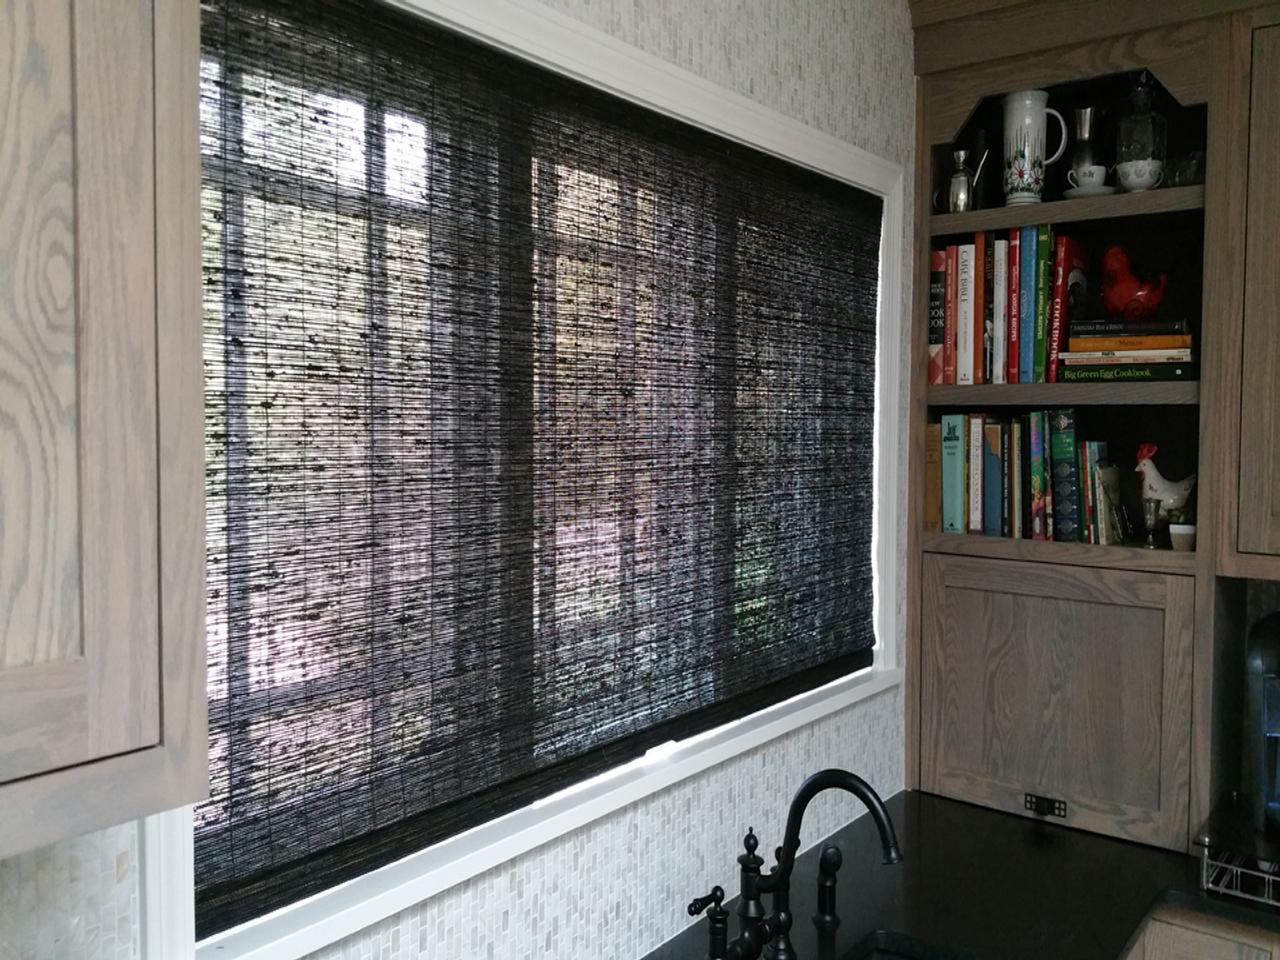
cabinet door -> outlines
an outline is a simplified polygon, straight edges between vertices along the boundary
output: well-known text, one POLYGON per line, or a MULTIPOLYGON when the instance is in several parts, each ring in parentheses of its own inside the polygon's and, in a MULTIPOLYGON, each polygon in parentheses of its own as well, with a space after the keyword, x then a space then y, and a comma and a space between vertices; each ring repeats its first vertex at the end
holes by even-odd
POLYGON ((157 481, 154 209, 151 17, 148 5, 132 0, 9 4, 10 56, 0 72, 0 101, 9 106, 0 135, 0 168, 7 172, 0 217, 0 258, 9 268, 0 274, 0 513, 0 783, 159 742, 157 582, 157 481))
POLYGON ((189 0, 41 0, 0 5, 0 413, 0 810, 0 854, 197 797, 203 788, 203 527, 200 415, 198 156, 198 8, 189 0))
POLYGON ((1275 374, 1280 367, 1280 234, 1276 229, 1280 216, 1280 26, 1254 31, 1250 118, 1243 349, 1238 547, 1243 553, 1280 554, 1280 378, 1275 374))
POLYGON ((1229 938, 1152 919, 1148 924, 1144 938, 1145 960, 1272 960, 1271 951, 1229 938))
POLYGON ((925 554, 923 583, 926 611, 922 628, 922 772, 924 789, 1026 815, 1026 793, 1066 802, 1064 823, 1174 849, 1186 845, 1194 582, 1189 577, 925 554))

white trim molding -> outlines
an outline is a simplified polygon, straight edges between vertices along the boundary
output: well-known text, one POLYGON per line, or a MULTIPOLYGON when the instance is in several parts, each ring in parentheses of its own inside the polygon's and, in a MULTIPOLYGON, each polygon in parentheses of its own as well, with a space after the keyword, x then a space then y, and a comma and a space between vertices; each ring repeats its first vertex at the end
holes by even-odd
POLYGON ((142 960, 189 960, 193 955, 195 942, 192 807, 184 806, 138 821, 142 942, 142 960))
POLYGON ((897 454, 900 444, 898 400, 902 377, 904 167, 808 126, 530 0, 393 0, 397 5, 482 42, 657 111, 873 193, 883 199, 877 353, 874 539, 876 658, 872 667, 691 739, 658 747, 635 761, 273 913, 193 944, 191 808, 186 808, 143 820, 144 960, 295 960, 426 900, 451 887, 697 773, 901 683, 903 627, 898 618, 899 564, 903 551, 897 454))

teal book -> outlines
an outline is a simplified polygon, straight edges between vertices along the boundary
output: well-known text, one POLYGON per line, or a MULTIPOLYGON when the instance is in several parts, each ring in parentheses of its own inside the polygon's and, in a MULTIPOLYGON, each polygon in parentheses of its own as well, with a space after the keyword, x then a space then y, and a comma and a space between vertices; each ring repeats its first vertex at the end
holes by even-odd
POLYGON ((1054 517, 1053 538, 1058 541, 1069 542, 1081 540, 1081 491, 1079 458, 1076 439, 1076 415, 1073 409, 1061 409, 1048 412, 1050 440, 1050 462, 1052 474, 1052 490, 1054 517))
POLYGON ((1018 341, 1019 345, 1018 382, 1024 384, 1033 383, 1034 365, 1034 339, 1036 255, 1036 228, 1032 226, 1022 227, 1019 242, 1019 308, 1018 312, 1019 322, 1018 341))
POLYGON ((1004 443, 1003 435, 1005 428, 1004 424, 987 422, 984 426, 984 458, 985 462, 983 476, 984 490, 983 531, 986 536, 1001 536, 1003 532, 1002 527, 1002 519, 1005 515, 1004 490, 1004 476, 1002 450, 1004 443))
POLYGON ((947 533, 965 533, 966 478, 965 463, 965 415, 960 414, 942 416, 942 530, 947 533))
POLYGON ((1051 228, 1046 224, 1036 227, 1036 255, 1033 375, 1035 383, 1045 383, 1047 371, 1049 314, 1053 261, 1053 242, 1051 228))

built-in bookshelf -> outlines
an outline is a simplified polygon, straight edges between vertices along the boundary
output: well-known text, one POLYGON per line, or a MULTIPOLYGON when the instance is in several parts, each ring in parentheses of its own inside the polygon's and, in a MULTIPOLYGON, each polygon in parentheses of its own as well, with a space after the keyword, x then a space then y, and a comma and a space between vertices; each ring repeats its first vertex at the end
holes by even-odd
MULTIPOLYGON (((1202 33, 1163 30, 1108 36, 1094 24, 1057 48, 1043 37, 1074 31, 1072 18, 1036 12, 1046 30, 1031 53, 1014 50, 1020 41, 1007 34, 996 56, 986 59, 978 42, 965 69, 935 67, 920 73, 915 197, 906 687, 908 785, 1027 816, 1028 792, 1065 801, 1065 823, 1161 846, 1184 849, 1236 769, 1242 639, 1240 581, 1217 574, 1223 550, 1236 550, 1236 532, 1221 498, 1245 455, 1232 444, 1243 395, 1236 367, 1251 358, 1240 349, 1239 318, 1250 314, 1238 294, 1244 264, 1245 159, 1248 155, 1249 86, 1205 81, 1231 61, 1231 71, 1248 55, 1224 23, 1204 21, 1202 33), (1145 284, 1169 275, 1162 306, 1130 312, 1128 295, 1118 310, 1110 298, 1087 304, 1083 317, 1071 305, 1058 344, 1074 368, 1128 364, 1128 369, 1048 378, 1049 352, 1031 379, 1010 363, 1006 327, 1004 377, 993 354, 977 383, 937 374, 937 275, 995 286, 994 274, 1020 260, 1026 228, 1035 234, 1038 311, 1044 251, 1074 240, 1085 250, 1086 296, 1126 275, 1106 253, 1120 245, 1129 255, 1133 276, 1145 284), (1126 518, 1118 536, 1054 540, 1054 525, 1029 536, 1026 511, 1013 511, 1007 490, 1030 488, 1025 445, 1032 416, 1040 420, 1040 490, 1055 461, 1043 417, 1073 425, 1079 476, 1088 478, 1095 462, 1109 472, 1088 494, 1099 504, 1122 503, 1126 518), (1152 190, 1082 194, 1066 180, 1078 138, 1074 110, 1093 106, 1107 185, 1115 188, 1121 121, 1137 101, 1128 94, 1153 75, 1157 88, 1154 109, 1168 121, 1165 179, 1152 190), (1030 167, 1044 180, 1041 203, 1006 206, 1003 191, 1006 107, 1028 90, 1046 90, 1049 106, 1062 114, 1072 129, 1059 163, 1030 167), (1157 549, 1146 549, 1142 459, 1174 484, 1198 476, 1187 506, 1197 531, 1194 549, 1175 549, 1166 524, 1157 525, 1157 549), (948 424, 963 450, 964 522, 946 533, 930 499, 944 460, 938 450, 948 424), (984 176, 974 185, 972 210, 946 213, 949 183, 963 149, 971 172, 985 155, 984 176), (966 272, 949 272, 953 247, 968 247, 966 272), (1178 363, 1190 353, 1191 370, 1138 369, 1139 364, 1178 363), (985 251, 1004 240, 987 281, 985 251), (1110 325, 1125 320, 1151 320, 1148 328, 1129 330, 1110 325), (985 480, 995 471, 1006 486, 988 494, 985 480), (1038 763, 1046 742, 1054 745, 1053 763, 1038 763), (971 464, 978 462, 984 483, 970 484, 971 464), (1096 769, 1117 771, 1113 782, 1095 776, 1096 769)), ((1004 18, 976 11, 956 21, 971 22, 977 37, 1004 18)), ((970 358, 985 351, 980 323, 971 323, 970 358)), ((1045 157, 1058 150, 1059 131, 1051 119, 1045 157)))

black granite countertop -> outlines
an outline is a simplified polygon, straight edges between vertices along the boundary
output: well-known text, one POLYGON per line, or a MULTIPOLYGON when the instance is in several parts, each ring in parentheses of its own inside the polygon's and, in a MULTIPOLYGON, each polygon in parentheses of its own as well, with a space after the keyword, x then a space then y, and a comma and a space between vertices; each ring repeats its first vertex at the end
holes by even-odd
MULTIPOLYGON (((799 960, 846 957, 874 931, 891 931, 935 947, 940 960, 1118 960, 1147 912, 1159 903, 1174 903, 1280 931, 1280 912, 1254 908, 1199 891, 1198 862, 1195 858, 912 791, 897 794, 886 803, 895 824, 905 861, 897 866, 883 866, 877 832, 865 815, 828 838, 844 851, 836 895, 841 923, 834 943, 821 943, 811 921, 815 906, 818 844, 798 859, 792 881, 793 941, 799 960)), ((704 960, 707 948, 705 919, 650 954, 644 960, 704 960)), ((697 888, 679 903, 663 904, 660 908, 683 911, 689 899, 708 892, 697 888)), ((731 894, 736 894, 736 851, 726 851, 726 864, 734 867, 731 894)), ((780 838, 762 837, 761 853, 780 838)), ((737 915, 730 919, 730 936, 737 936, 737 915)))

